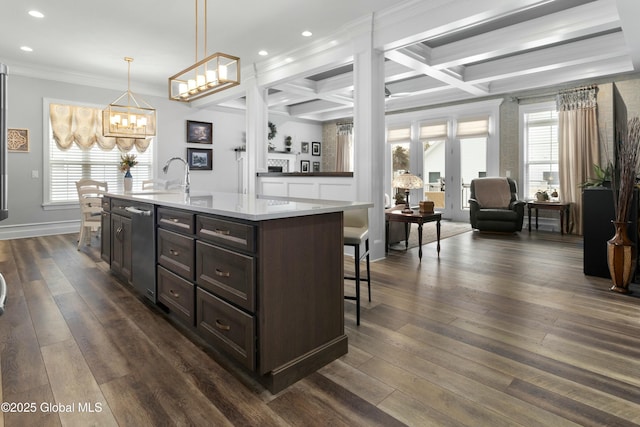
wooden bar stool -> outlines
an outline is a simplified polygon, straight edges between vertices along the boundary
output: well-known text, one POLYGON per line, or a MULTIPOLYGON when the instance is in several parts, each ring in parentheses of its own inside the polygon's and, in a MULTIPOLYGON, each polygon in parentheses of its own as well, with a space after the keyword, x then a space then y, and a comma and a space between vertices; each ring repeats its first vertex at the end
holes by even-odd
POLYGON ((345 299, 356 301, 357 324, 360 325, 360 281, 367 281, 369 302, 371 299, 370 270, 369 242, 368 235, 368 208, 362 209, 348 210, 344 211, 344 245, 349 246, 354 248, 355 276, 345 276, 344 279, 355 280, 355 284, 356 296, 344 296, 345 299), (366 278, 361 278, 360 267, 360 262, 366 257, 366 278), (361 253, 361 246, 363 242, 365 246, 365 251, 361 253))

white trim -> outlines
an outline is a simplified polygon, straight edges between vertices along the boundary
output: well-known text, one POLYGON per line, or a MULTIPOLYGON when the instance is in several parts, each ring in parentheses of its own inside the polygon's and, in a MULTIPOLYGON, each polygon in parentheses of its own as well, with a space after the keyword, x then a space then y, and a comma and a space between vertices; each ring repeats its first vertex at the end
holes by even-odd
POLYGON ((69 220, 67 221, 61 221, 42 223, 18 224, 16 225, 0 226, 0 240, 6 240, 20 238, 24 238, 45 236, 63 234, 78 233, 80 228, 80 220, 69 220))

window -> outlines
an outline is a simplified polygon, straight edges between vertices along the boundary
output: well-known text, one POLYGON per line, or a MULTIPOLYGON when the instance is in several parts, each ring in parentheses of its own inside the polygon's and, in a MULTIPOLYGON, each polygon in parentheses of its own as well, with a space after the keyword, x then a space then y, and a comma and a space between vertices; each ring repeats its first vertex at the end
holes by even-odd
MULTIPOLYGON (((387 139, 391 152, 392 169, 391 183, 396 176, 409 170, 410 162, 410 146, 411 128, 409 124, 393 127, 387 131, 387 139)), ((404 203, 404 191, 396 188, 393 196, 397 204, 404 203)))
MULTIPOLYGON (((72 139, 83 138, 83 144, 89 145, 88 141, 74 129, 79 126, 72 114, 65 116, 63 132, 67 132, 65 138, 67 149, 61 148, 54 137, 54 125, 49 115, 48 124, 48 142, 44 151, 45 161, 45 205, 64 205, 78 201, 75 182, 82 178, 88 178, 108 182, 110 191, 120 191, 124 189, 123 174, 119 169, 120 157, 122 153, 116 141, 107 141, 101 144, 94 141, 87 150, 82 148, 72 139)), ((154 144, 149 144, 144 151, 134 144, 129 153, 137 155, 138 163, 132 170, 134 188, 141 188, 142 180, 151 178, 153 174, 153 150, 154 144)), ((101 119, 87 134, 96 140, 102 136, 97 134, 101 128, 101 119)), ((95 117, 101 117, 101 109, 83 106, 83 112, 88 112, 95 117)), ((45 109, 48 116, 50 107, 47 102, 45 109)), ((74 107, 66 103, 63 107, 74 107)), ((62 133, 58 133, 59 140, 62 133)), ((62 105, 53 103, 49 105, 62 105)))
POLYGON ((537 191, 544 190, 551 192, 559 187, 558 166, 558 115, 553 104, 546 104, 537 108, 533 106, 524 111, 522 115, 524 148, 524 177, 523 196, 532 199, 537 191))

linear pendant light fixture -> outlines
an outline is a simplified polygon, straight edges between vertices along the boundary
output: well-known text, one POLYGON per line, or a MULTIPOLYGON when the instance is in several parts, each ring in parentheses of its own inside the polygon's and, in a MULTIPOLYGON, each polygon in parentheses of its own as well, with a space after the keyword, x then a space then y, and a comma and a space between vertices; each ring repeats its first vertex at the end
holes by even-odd
POLYGON ((125 57, 124 59, 128 64, 128 89, 118 98, 106 107, 103 111, 103 135, 107 137, 129 138, 136 139, 145 139, 156 135, 156 110, 151 107, 148 103, 141 99, 142 105, 139 103, 130 89, 130 69, 133 58, 125 57), (126 96, 126 105, 120 104, 126 96))
POLYGON ((169 100, 188 102, 204 97, 240 84, 240 59, 234 56, 218 52, 206 57, 207 53, 207 0, 204 0, 204 46, 203 53, 204 59, 198 60, 198 0, 195 0, 196 18, 195 64, 169 78, 169 100))

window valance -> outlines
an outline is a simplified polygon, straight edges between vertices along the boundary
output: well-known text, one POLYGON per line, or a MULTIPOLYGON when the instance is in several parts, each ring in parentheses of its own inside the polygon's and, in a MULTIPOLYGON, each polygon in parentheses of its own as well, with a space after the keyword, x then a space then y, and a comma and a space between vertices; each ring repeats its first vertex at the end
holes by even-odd
POLYGON ((83 150, 90 150, 96 143, 102 150, 112 150, 116 145, 120 152, 128 152, 135 146, 139 152, 143 152, 148 148, 153 138, 141 139, 121 138, 103 137, 102 132, 102 115, 100 109, 90 107, 56 104, 50 104, 50 118, 54 139, 59 149, 68 150, 74 142, 83 150))
POLYGON ((583 109, 595 108, 597 104, 597 86, 592 86, 577 88, 560 92, 556 98, 557 111, 567 111, 583 109))

